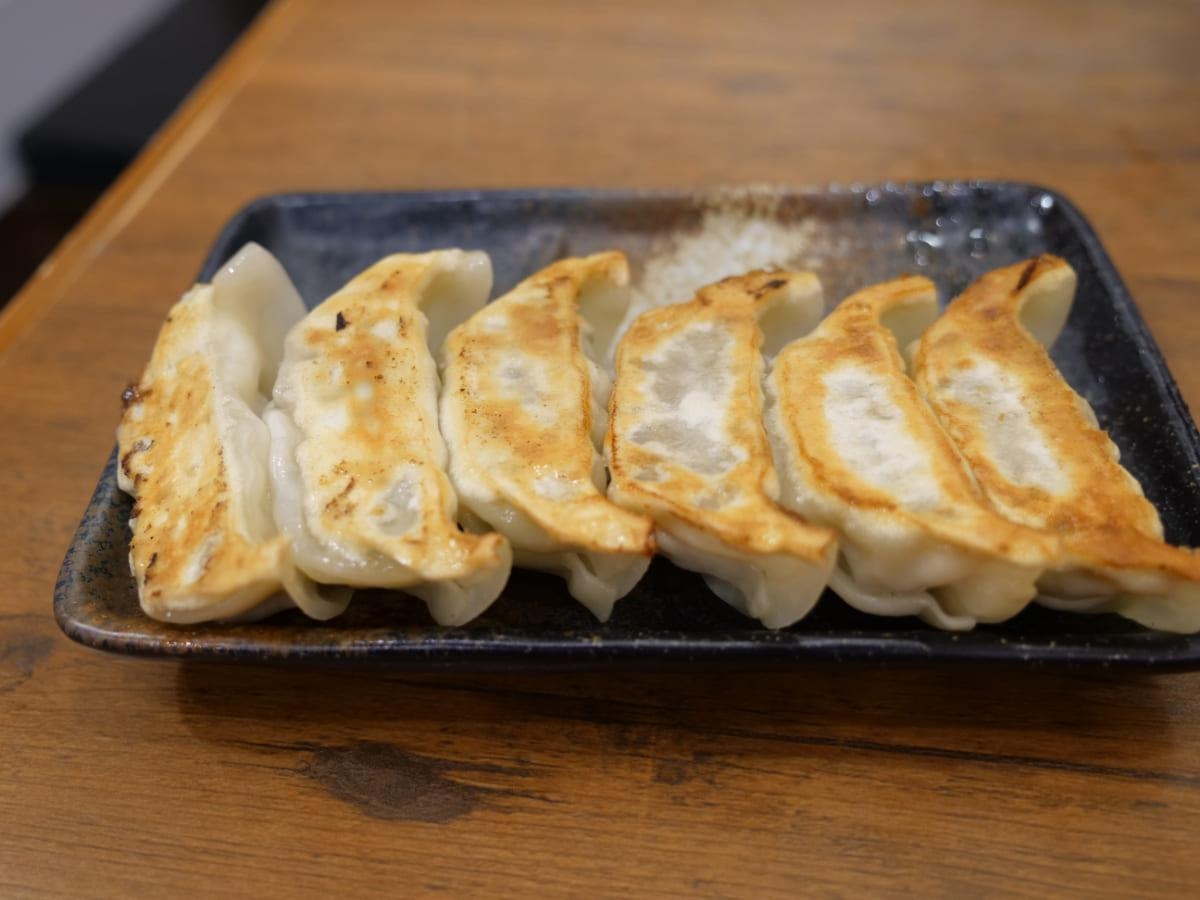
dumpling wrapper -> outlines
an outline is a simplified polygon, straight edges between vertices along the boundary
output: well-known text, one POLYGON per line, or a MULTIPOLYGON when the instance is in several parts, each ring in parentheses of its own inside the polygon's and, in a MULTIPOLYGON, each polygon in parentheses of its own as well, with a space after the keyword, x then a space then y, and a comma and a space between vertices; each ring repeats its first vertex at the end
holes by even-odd
POLYGON ((425 600, 434 619, 442 625, 462 625, 486 609, 502 591, 511 567, 511 547, 501 535, 463 533, 456 524, 457 500, 446 473, 447 451, 438 427, 439 379, 430 346, 440 345, 448 330, 483 306, 491 289, 491 264, 485 253, 448 250, 415 255, 397 254, 375 263, 318 306, 288 334, 272 404, 265 415, 271 434, 271 456, 276 518, 294 543, 296 563, 316 581, 403 590, 425 600))
POLYGON ((937 316, 937 288, 926 277, 908 276, 864 289, 844 300, 812 333, 788 345, 776 357, 767 380, 767 426, 776 454, 784 506, 837 531, 841 556, 831 580, 831 588, 856 608, 875 615, 918 615, 928 623, 946 629, 967 629, 979 622, 999 622, 1019 612, 1036 595, 1036 582, 1054 542, 1009 522, 990 508, 954 447, 908 376, 899 350, 919 335, 937 316))
POLYGON ((763 349, 770 353, 814 326, 823 310, 819 281, 809 273, 755 272, 706 287, 692 301, 646 312, 635 320, 619 345, 606 451, 612 478, 609 494, 618 503, 655 520, 658 550, 681 567, 702 573, 711 589, 729 604, 771 628, 787 627, 806 615, 817 602, 837 558, 837 543, 833 531, 809 524, 778 506, 779 486, 763 421, 763 349))
POLYGON ((284 335, 305 313, 304 305, 278 261, 253 242, 242 248, 208 284, 196 284, 169 312, 141 381, 126 391, 124 412, 117 434, 120 462, 117 475, 121 489, 136 498, 131 519, 130 562, 143 610, 153 618, 183 624, 219 619, 262 617, 294 604, 314 618, 327 619, 345 610, 350 591, 319 589, 295 568, 289 540, 277 531, 271 509, 268 429, 260 417, 282 356, 284 335))
POLYGON ((611 252, 580 259, 564 259, 534 275, 454 329, 444 343, 441 427, 450 451, 449 473, 461 503, 460 517, 504 534, 512 544, 516 565, 558 573, 568 579, 569 592, 602 621, 609 620, 615 601, 629 592, 646 571, 654 550, 652 521, 618 507, 605 496, 607 473, 598 447, 604 439, 611 382, 591 357, 603 358, 629 303, 627 262, 621 253, 611 252))
POLYGON ((1054 342, 1067 318, 1076 286, 1076 274, 1063 259, 1045 254, 1021 264, 995 270, 972 284, 924 335, 915 350, 914 376, 920 390, 969 464, 980 487, 994 507, 1011 520, 1054 536, 1060 544, 1058 564, 1041 576, 1039 603, 1066 610, 1117 613, 1152 628, 1183 633, 1200 631, 1200 553, 1165 544, 1160 518, 1135 479, 1120 465, 1118 448, 1098 425, 1093 409, 1064 381, 1045 348, 1054 342))

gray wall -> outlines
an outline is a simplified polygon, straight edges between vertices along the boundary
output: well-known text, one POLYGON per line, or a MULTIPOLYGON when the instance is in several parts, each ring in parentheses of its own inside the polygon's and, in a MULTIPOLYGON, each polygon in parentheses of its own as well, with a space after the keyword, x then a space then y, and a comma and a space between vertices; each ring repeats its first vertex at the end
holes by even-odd
POLYGON ((170 6, 173 0, 0 0, 0 213, 21 194, 25 186, 16 156, 15 142, 23 127, 53 105, 56 100, 106 61, 170 6))

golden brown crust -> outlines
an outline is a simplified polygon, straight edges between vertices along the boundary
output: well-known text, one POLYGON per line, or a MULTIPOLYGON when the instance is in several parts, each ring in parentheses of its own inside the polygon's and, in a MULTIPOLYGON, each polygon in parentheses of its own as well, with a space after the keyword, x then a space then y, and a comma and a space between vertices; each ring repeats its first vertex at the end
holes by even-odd
POLYGON ((1021 321, 1034 304, 1069 305, 1075 286, 1074 272, 1062 258, 1044 254, 1023 263, 992 271, 972 284, 926 333, 915 354, 914 373, 918 386, 970 466, 983 492, 1002 514, 1055 536, 1074 565, 1100 568, 1156 570, 1200 580, 1200 555, 1164 544, 1158 515, 1135 481, 1119 463, 1119 452, 1106 433, 1097 427, 1087 405, 1062 378, 1047 351, 1021 321), (1010 413, 991 414, 966 385, 983 365, 1002 376, 1023 429, 1040 456, 1031 463, 1025 447, 1025 475, 1017 476, 1018 463, 1006 462, 1006 451, 995 438, 1007 428, 1011 434, 1016 416, 1010 413))
POLYGON ((455 472, 464 495, 497 495, 534 521, 549 539, 570 549, 649 556, 654 552, 652 521, 614 505, 592 481, 597 452, 592 442, 592 375, 581 340, 581 318, 577 305, 581 290, 591 281, 625 285, 629 270, 623 253, 607 252, 585 258, 561 260, 528 279, 451 332, 444 346, 446 409, 455 421, 455 472), (513 372, 521 371, 530 383, 513 383, 513 372))
POLYGON ((229 464, 222 449, 215 408, 217 391, 208 348, 214 316, 212 287, 199 286, 175 305, 164 323, 150 360, 138 384, 124 393, 125 409, 117 434, 123 485, 137 498, 129 553, 144 608, 157 618, 170 618, 181 599, 192 605, 240 594, 246 608, 280 588, 279 575, 289 558, 287 541, 278 535, 259 541, 247 533, 241 497, 231 490, 229 464))
POLYGON ((445 452, 437 426, 437 373, 426 344, 427 321, 419 303, 433 280, 448 270, 454 250, 418 255, 395 255, 382 260, 361 273, 316 308, 288 336, 292 414, 303 436, 296 455, 307 492, 307 527, 323 542, 341 542, 399 561, 417 577, 431 581, 458 578, 502 563, 505 540, 495 533, 479 536, 460 532, 454 519, 456 500, 444 468, 445 452))
MULTIPOLYGON (((775 359, 772 375, 781 426, 785 429, 789 448, 812 491, 859 511, 867 511, 932 535, 944 544, 1033 564, 1045 558, 1047 542, 1030 530, 1016 526, 992 511, 976 486, 964 462, 907 375, 893 332, 882 323, 890 314, 909 315, 927 322, 936 317, 937 289, 929 279, 909 275, 866 288, 845 299, 812 334, 787 346, 775 359), (851 377, 859 390, 870 391, 873 416, 886 426, 887 434, 867 435, 873 444, 885 443, 888 438, 901 439, 922 464, 917 470, 890 471, 888 480, 854 462, 854 448, 839 443, 827 410, 831 382, 841 376, 851 377)), ((853 424, 856 432, 867 431, 874 423, 862 421, 853 424)))
POLYGON ((647 513, 660 522, 681 522, 737 551, 752 554, 786 554, 821 565, 837 542, 832 531, 809 524, 776 504, 777 480, 763 421, 761 334, 756 320, 780 293, 816 280, 809 273, 753 272, 702 289, 692 301, 650 311, 636 319, 618 346, 616 386, 612 394, 607 448, 615 498, 627 507, 647 513), (686 393, 692 386, 671 384, 672 355, 709 368, 703 379, 705 389, 715 392, 702 401, 717 413, 710 421, 665 423, 681 429, 686 443, 669 447, 650 435, 662 424, 659 411, 675 406, 686 411, 686 393), (664 390, 685 392, 678 404, 658 396, 664 390))

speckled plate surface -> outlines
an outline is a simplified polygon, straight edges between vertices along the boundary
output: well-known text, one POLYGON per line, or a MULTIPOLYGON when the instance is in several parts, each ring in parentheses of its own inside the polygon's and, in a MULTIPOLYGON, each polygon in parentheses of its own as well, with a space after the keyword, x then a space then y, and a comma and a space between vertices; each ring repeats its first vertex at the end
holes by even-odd
MULTIPOLYGON (((246 240, 256 240, 280 257, 310 307, 366 265, 389 252, 456 246, 488 250, 495 264, 497 294, 558 257, 614 247, 625 250, 637 267, 672 234, 695 226, 712 207, 752 209, 802 227, 811 240, 793 262, 815 268, 832 298, 905 271, 920 271, 938 282, 943 302, 983 271, 1047 251, 1066 257, 1080 274, 1078 299, 1053 355, 1070 383, 1088 399, 1162 516, 1169 541, 1200 546, 1200 438, 1154 343, 1094 232, 1074 207, 1049 190, 1021 184, 937 183, 809 190, 761 189, 712 193, 652 193, 577 190, 283 195, 257 201, 235 217, 218 238, 199 277, 204 281, 246 240)), ((606 625, 598 625, 553 577, 516 571, 502 596, 487 613, 465 628, 434 626, 420 601, 394 592, 361 592, 343 617, 320 624, 291 611, 256 624, 177 627, 156 622, 141 614, 127 562, 129 499, 118 490, 111 457, 63 563, 55 593, 55 616, 68 637, 94 648, 142 655, 209 659, 356 662, 415 668, 502 669, 681 663, 797 664, 807 661, 878 662, 919 661, 1194 668, 1200 665, 1200 639, 1152 632, 1113 616, 1074 616, 1033 607, 1007 623, 960 634, 938 632, 913 619, 877 619, 854 612, 829 592, 806 621, 780 632, 769 632, 725 606, 694 576, 659 559, 606 625)), ((129 360, 131 380, 145 361, 129 360)))

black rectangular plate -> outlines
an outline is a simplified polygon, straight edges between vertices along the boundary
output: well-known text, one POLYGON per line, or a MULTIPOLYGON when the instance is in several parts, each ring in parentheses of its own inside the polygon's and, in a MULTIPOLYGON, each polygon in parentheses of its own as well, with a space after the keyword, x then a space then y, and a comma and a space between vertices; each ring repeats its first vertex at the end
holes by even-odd
MULTIPOLYGON (((219 236, 199 276, 205 281, 246 241, 255 240, 277 254, 311 307, 364 267, 387 253, 455 246, 488 250, 495 265, 497 295, 556 258, 616 247, 629 253, 635 272, 657 240, 693 225, 713 206, 742 207, 788 221, 811 220, 814 247, 797 261, 818 271, 831 298, 906 271, 920 271, 937 281, 944 302, 980 273, 1045 251, 1065 256, 1080 275, 1074 311, 1053 353, 1065 376, 1090 402, 1163 518, 1168 540, 1190 546, 1200 545, 1200 439, 1160 354, 1092 228, 1065 198, 1037 186, 1005 183, 935 183, 796 190, 767 188, 699 193, 566 190, 284 195, 260 199, 238 214, 219 236)), ((941 633, 911 618, 887 619, 860 615, 828 592, 810 617, 792 628, 771 633, 730 609, 705 588, 700 578, 658 559, 635 592, 619 602, 611 621, 601 626, 550 576, 516 571, 500 599, 471 625, 456 629, 434 626, 420 601, 392 592, 361 592, 344 616, 324 624, 290 611, 256 624, 179 627, 151 621, 139 608, 127 561, 129 500, 117 488, 113 453, 64 561, 55 592, 55 617, 68 636, 90 647, 142 655, 200 659, 377 663, 393 667, 513 670, 698 662, 773 665, 825 660, 848 662, 972 662, 1190 668, 1200 666, 1200 638, 1152 632, 1114 616, 1067 615, 1034 606, 1009 622, 963 634, 941 633)), ((129 360, 131 376, 143 361, 129 360)))

